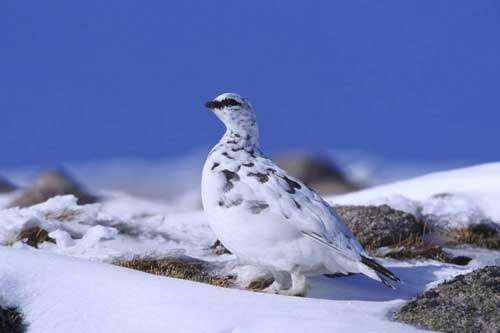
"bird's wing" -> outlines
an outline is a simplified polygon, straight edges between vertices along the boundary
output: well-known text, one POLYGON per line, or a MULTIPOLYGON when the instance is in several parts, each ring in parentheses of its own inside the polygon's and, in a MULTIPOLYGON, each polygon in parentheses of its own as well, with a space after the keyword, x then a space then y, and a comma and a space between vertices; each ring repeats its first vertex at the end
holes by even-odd
POLYGON ((281 215, 286 223, 290 223, 296 226, 301 233, 310 238, 323 243, 334 249, 343 256, 356 261, 360 261, 360 255, 364 254, 364 250, 337 212, 315 192, 301 181, 289 175, 269 159, 262 157, 256 157, 249 163, 242 163, 237 172, 240 181, 235 183, 235 193, 242 193, 246 200, 250 199, 263 205, 268 205, 268 209, 275 215, 281 215))

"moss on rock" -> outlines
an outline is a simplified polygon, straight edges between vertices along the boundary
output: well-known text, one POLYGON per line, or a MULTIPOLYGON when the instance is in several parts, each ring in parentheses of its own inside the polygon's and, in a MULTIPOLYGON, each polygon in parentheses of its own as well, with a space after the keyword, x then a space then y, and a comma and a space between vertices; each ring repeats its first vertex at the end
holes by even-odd
POLYGON ((425 231, 425 225, 417 219, 411 214, 396 210, 386 205, 379 206, 335 206, 337 211, 347 224, 361 244, 368 250, 374 250, 378 248, 399 243, 411 237, 422 235, 425 231))
POLYGON ((464 275, 460 275, 449 281, 445 282, 417 297, 404 305, 396 315, 396 319, 421 326, 428 329, 437 330, 445 332, 472 332, 495 333, 500 332, 500 266, 488 266, 464 275))

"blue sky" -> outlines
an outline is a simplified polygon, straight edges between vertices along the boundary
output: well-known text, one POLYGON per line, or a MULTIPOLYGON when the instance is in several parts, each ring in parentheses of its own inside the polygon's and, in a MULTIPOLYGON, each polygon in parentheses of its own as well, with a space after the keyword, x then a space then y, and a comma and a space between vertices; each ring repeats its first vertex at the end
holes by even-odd
POLYGON ((463 160, 481 162, 499 159, 500 90, 500 1, 152 1, 110 0, 62 1, 31 1, 1 0, 0 5, 0 167, 47 166, 61 163, 126 158, 159 159, 178 156, 214 145, 224 129, 211 113, 203 108, 204 101, 226 91, 238 92, 250 99, 258 113, 264 150, 268 152, 296 149, 364 151, 390 159, 435 162, 463 160))

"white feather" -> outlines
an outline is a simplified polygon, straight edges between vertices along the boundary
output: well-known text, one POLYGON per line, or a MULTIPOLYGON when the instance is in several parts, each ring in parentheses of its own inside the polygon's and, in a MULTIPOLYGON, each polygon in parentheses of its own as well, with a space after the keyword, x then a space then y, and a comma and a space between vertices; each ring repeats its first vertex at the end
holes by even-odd
POLYGON ((215 107, 214 112, 226 125, 227 131, 208 156, 203 170, 202 185, 202 197, 204 209, 212 228, 225 246, 243 260, 256 264, 308 275, 343 272, 361 272, 380 281, 376 273, 361 263, 361 256, 366 256, 364 250, 335 210, 316 193, 299 180, 289 175, 263 154, 260 149, 256 117, 248 101, 236 94, 224 94, 212 100, 210 106, 215 107))

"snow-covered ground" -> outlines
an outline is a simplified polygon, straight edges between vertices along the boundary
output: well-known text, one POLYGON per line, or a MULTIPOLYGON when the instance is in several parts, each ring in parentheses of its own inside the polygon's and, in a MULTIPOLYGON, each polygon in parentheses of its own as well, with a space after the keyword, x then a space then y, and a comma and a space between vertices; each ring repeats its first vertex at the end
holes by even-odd
MULTIPOLYGON (((28 250, 1 248, 0 253, 1 270, 0 275, 0 296, 3 304, 17 306, 24 311, 31 332, 135 332, 306 332, 418 332, 415 328, 388 320, 387 313, 401 303, 399 294, 387 295, 367 280, 354 278, 349 281, 319 281, 316 292, 327 289, 321 296, 327 299, 303 298, 269 295, 244 291, 225 289, 188 281, 155 276, 110 265, 28 250)), ((403 267, 396 272, 412 279, 412 289, 419 285, 421 290, 435 272, 444 269, 430 265, 424 265, 415 271, 424 275, 416 277, 403 267)))
MULTIPOLYGON (((493 251, 465 248, 453 250, 474 258, 468 266, 458 266, 432 261, 401 262, 384 260, 384 264, 391 268, 403 281, 394 291, 361 275, 337 278, 317 277, 311 280, 311 289, 307 298, 278 296, 233 289, 225 289, 188 281, 156 276, 111 265, 112 259, 142 256, 166 256, 183 254, 211 261, 231 261, 235 259, 232 255, 215 256, 210 248, 216 238, 208 226, 202 211, 196 210, 187 211, 185 207, 117 192, 102 191, 107 201, 98 204, 78 206, 74 197, 68 196, 54 198, 45 203, 25 209, 15 208, 0 210, 0 306, 17 306, 25 316, 30 332, 221 332, 416 332, 416 328, 391 320, 391 313, 407 300, 444 280, 487 264, 500 265, 500 253, 493 251), (36 250, 15 239, 20 230, 30 226, 39 226, 47 230, 56 243, 45 242, 36 250)), ((385 203, 418 214, 435 214, 437 223, 469 223, 479 220, 500 221, 500 162, 470 168, 438 173, 328 199, 335 203, 350 204, 385 203)), ((11 195, 0 195, 0 203, 10 201, 11 195)))
POLYGON ((449 171, 438 172, 406 180, 383 185, 353 193, 330 197, 329 201, 334 204, 372 204, 376 205, 387 204, 395 208, 417 215, 433 215, 435 223, 443 227, 459 227, 474 223, 484 222, 500 224, 500 163, 496 162, 449 171))

